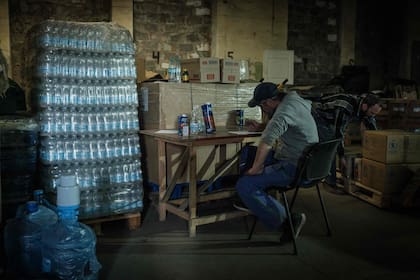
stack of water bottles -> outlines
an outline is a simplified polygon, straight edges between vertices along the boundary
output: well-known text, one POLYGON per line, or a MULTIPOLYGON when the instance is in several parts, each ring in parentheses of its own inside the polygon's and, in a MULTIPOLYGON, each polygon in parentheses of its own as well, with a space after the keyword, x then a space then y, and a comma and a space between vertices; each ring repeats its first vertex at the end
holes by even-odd
POLYGON ((6 222, 4 240, 7 261, 6 272, 8 276, 20 279, 44 279, 43 277, 54 279, 97 279, 98 273, 101 267, 96 257, 96 238, 94 232, 87 226, 78 222, 79 188, 74 174, 65 174, 61 176, 60 184, 57 189, 57 207, 52 206, 42 198, 43 190, 35 190, 34 195, 35 201, 30 201, 18 208, 16 217, 6 222), (48 207, 42 203, 47 203, 48 207))
POLYGON ((43 22, 32 29, 28 39, 32 48, 29 57, 32 103, 32 107, 38 112, 41 140, 40 153, 42 185, 48 193, 55 193, 57 180, 62 170, 76 172, 81 193, 80 218, 90 218, 142 210, 143 189, 140 159, 141 155, 139 135, 138 101, 136 85, 135 48, 129 31, 113 23, 86 23, 49 20, 43 22))

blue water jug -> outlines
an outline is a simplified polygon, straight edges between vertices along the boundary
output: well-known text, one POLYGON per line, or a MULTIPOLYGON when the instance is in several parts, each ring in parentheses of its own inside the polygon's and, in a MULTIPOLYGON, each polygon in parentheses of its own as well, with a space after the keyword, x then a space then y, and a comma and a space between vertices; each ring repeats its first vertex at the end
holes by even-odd
MULTIPOLYGON (((31 214, 31 218, 37 223, 41 223, 41 225, 52 224, 56 223, 58 220, 58 216, 56 212, 55 207, 48 202, 43 196, 43 190, 39 189, 33 191, 34 202, 30 202, 30 204, 37 203, 39 212, 31 214)), ((28 212, 27 207, 27 203, 19 206, 16 212, 16 217, 24 217, 28 212)))
POLYGON ((42 268, 43 272, 59 279, 96 279, 97 273, 101 267, 96 257, 96 236, 91 228, 83 224, 78 222, 78 209, 80 201, 79 197, 80 193, 74 176, 61 176, 60 185, 57 189, 57 210, 59 218, 58 223, 47 227, 42 233, 41 242, 42 240, 42 268))
POLYGON ((7 261, 7 272, 13 275, 38 276, 42 273, 41 266, 41 234, 43 229, 47 226, 57 222, 57 215, 53 212, 51 213, 49 208, 39 208, 37 203, 34 201, 30 201, 26 203, 26 207, 22 214, 8 221, 5 227, 5 234, 4 238, 7 261))

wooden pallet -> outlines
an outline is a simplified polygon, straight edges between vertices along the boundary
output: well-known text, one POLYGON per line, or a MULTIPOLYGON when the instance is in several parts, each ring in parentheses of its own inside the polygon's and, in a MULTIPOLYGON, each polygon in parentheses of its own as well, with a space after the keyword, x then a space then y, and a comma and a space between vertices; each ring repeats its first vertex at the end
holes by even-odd
POLYGON ((390 195, 386 195, 379 191, 372 188, 366 186, 356 181, 354 181, 349 184, 349 193, 354 196, 362 200, 367 202, 380 208, 388 208, 391 206, 392 200, 391 202, 392 196, 390 195))
POLYGON ((119 214, 96 218, 92 219, 81 220, 81 222, 85 224, 90 225, 98 236, 103 235, 102 228, 102 223, 106 222, 110 222, 122 220, 126 220, 127 228, 130 230, 134 230, 139 228, 141 224, 141 214, 140 212, 137 212, 133 213, 119 214))

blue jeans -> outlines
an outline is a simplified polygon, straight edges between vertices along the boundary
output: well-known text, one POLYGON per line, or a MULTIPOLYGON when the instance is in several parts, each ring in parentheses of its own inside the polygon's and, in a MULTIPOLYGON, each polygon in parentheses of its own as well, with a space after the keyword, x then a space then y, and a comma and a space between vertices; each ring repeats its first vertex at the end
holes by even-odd
POLYGON ((236 189, 243 203, 268 227, 272 229, 279 230, 287 216, 284 206, 265 191, 269 188, 285 188, 291 183, 294 178, 296 170, 296 166, 285 161, 277 161, 268 156, 269 165, 265 165, 263 173, 259 175, 255 175, 251 176, 247 175, 240 177, 236 184, 236 189))

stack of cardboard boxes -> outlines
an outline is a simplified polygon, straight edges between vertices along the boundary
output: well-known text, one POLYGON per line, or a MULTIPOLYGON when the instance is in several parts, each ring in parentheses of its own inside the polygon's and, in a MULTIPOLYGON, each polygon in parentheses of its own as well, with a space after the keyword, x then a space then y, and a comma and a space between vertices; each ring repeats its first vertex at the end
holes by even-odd
POLYGON ((382 197, 390 197, 400 195, 410 179, 414 171, 420 168, 420 134, 397 130, 383 130, 379 131, 365 131, 363 139, 361 167, 359 171, 360 184, 358 186, 372 191, 382 197))
POLYGON ((230 59, 222 59, 211 57, 206 58, 202 58, 181 60, 181 69, 187 69, 189 73, 189 78, 190 82, 211 83, 225 83, 236 84, 240 83, 240 62, 230 59))
MULTIPOLYGON (((246 105, 253 96, 253 91, 257 83, 226 84, 214 83, 179 83, 155 82, 153 83, 142 83, 139 87, 140 118, 141 128, 148 130, 152 129, 165 130, 173 130, 178 128, 177 116, 183 113, 189 114, 194 106, 199 106, 205 103, 210 102, 213 106, 213 113, 217 130, 226 128, 231 129, 236 129, 229 126, 232 121, 232 112, 236 112, 236 109, 243 109, 245 118, 260 120, 262 117, 259 107, 250 108, 246 105)), ((157 169, 158 160, 157 145, 154 139, 149 136, 142 136, 143 150, 143 157, 147 163, 147 183, 156 184, 159 180, 157 169)), ((199 147, 197 150, 197 167, 199 171, 205 164, 213 147, 199 147)), ((179 148, 175 147, 168 147, 167 154, 173 158, 177 158, 181 152, 179 148)), ((237 144, 231 144, 227 146, 228 156, 235 154, 237 150, 237 144)), ((202 179, 207 179, 213 174, 212 170, 213 164, 204 175, 202 179)), ((168 170, 175 170, 177 164, 172 165, 172 163, 168 161, 168 170)), ((186 173, 183 179, 187 180, 186 173)))

